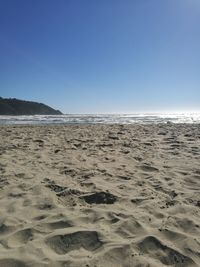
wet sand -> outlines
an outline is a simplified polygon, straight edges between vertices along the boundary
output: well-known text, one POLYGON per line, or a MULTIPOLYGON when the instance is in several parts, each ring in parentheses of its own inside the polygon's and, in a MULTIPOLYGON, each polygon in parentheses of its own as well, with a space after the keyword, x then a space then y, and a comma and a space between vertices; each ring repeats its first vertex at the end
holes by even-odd
POLYGON ((49 266, 62 267, 66 266, 73 267, 125 267, 200 266, 200 125, 184 125, 167 124, 163 125, 93 125, 27 126, 0 126, 0 267, 38 267, 49 266))

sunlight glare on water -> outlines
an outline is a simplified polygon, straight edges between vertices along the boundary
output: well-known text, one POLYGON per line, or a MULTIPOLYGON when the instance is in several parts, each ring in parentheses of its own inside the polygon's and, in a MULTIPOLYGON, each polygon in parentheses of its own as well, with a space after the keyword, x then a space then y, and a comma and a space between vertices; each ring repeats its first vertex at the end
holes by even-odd
POLYGON ((200 113, 172 113, 174 114, 166 113, 161 113, 151 114, 140 113, 136 114, 80 114, 58 115, 45 115, 23 116, 0 116, 0 124, 8 124, 6 125, 15 124, 38 124, 36 125, 45 124, 93 124, 97 123, 110 124, 132 124, 136 123, 145 124, 154 123, 152 124, 172 122, 173 123, 196 123, 194 124, 200 123, 200 113))

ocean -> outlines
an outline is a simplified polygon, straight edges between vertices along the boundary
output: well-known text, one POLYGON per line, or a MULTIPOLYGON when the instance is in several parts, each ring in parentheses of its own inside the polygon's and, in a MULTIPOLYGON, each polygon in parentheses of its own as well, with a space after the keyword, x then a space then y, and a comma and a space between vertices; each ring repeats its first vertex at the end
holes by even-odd
POLYGON ((57 115, 45 115, 23 116, 0 116, 0 125, 27 124, 39 125, 44 124, 100 124, 98 123, 107 124, 136 124, 134 123, 145 124, 172 123, 189 123, 196 124, 200 123, 200 113, 155 113, 151 113, 153 114, 147 113, 137 113, 133 114, 79 114, 57 115))

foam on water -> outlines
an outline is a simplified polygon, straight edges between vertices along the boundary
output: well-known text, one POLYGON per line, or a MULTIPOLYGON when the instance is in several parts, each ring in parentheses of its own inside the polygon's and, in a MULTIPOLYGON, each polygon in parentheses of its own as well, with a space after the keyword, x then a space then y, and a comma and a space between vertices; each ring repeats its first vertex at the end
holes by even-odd
POLYGON ((169 122, 174 123, 196 123, 194 124, 200 123, 200 113, 177 113, 169 114, 164 113, 156 114, 145 114, 139 113, 137 114, 84 114, 62 115, 45 115, 23 116, 0 116, 0 124, 8 125, 13 124, 34 124, 38 125, 43 124, 91 124, 99 123, 112 124, 131 124, 138 123, 142 124, 155 123, 165 123, 169 122))

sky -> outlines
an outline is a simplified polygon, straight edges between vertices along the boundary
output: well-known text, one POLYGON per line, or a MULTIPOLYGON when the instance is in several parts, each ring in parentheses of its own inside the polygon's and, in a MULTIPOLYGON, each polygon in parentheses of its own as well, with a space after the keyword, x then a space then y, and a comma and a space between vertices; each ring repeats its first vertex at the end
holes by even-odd
POLYGON ((65 113, 112 113, 200 111, 200 0, 71 0, 0 0, 0 96, 43 102, 65 113))

